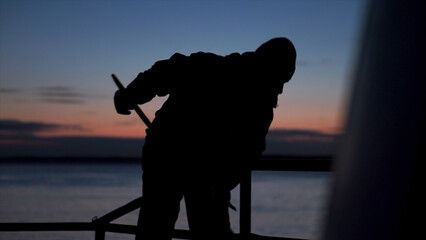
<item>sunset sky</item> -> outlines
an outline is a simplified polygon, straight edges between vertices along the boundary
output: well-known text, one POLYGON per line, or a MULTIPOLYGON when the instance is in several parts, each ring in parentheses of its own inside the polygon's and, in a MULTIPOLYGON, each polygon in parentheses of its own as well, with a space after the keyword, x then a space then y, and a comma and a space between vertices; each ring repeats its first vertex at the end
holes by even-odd
MULTIPOLYGON (((158 60, 169 58, 175 52, 186 54, 201 51, 225 55, 235 52, 253 51, 262 43, 274 37, 283 36, 292 40, 298 52, 297 67, 294 77, 284 88, 284 94, 280 96, 271 130, 275 131, 292 130, 326 133, 340 133, 342 128, 341 116, 344 111, 345 97, 355 56, 364 9, 364 2, 355 0, 345 1, 163 1, 97 0, 87 1, 43 0, 37 1, 1 0, 0 5, 0 146, 22 144, 22 136, 53 137, 74 136, 97 137, 143 137, 145 127, 135 114, 124 116, 116 114, 113 104, 113 95, 116 88, 110 76, 114 72, 126 86, 139 72, 147 70, 158 60)), ((165 99, 157 98, 151 103, 141 106, 150 119, 165 99)))

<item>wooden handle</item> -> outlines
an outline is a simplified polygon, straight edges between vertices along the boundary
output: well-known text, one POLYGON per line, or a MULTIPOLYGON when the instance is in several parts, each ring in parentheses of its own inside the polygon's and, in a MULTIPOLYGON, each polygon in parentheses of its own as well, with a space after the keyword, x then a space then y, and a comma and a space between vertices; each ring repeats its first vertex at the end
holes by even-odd
MULTIPOLYGON (((148 128, 151 127, 152 123, 151 122, 146 116, 143 112, 136 103, 133 108, 148 128)), ((113 79, 119 90, 125 90, 126 88, 124 86, 115 74, 113 74, 111 75, 113 79)))

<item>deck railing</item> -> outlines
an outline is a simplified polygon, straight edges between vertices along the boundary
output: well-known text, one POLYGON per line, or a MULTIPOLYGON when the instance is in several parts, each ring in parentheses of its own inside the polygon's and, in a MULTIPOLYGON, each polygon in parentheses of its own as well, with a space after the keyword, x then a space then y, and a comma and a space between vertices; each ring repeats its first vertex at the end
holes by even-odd
MULTIPOLYGON (((0 232, 33 231, 95 231, 95 240, 104 240, 106 232, 129 234, 135 235, 137 230, 137 226, 133 225, 116 224, 111 222, 139 208, 142 204, 144 198, 140 197, 119 208, 112 211, 101 217, 92 219, 92 222, 68 222, 46 223, 0 223, 0 232)), ((253 166, 252 171, 321 171, 325 172, 331 170, 331 157, 264 157, 253 166)), ((264 236, 251 233, 251 170, 243 177, 240 187, 240 233, 235 235, 237 239, 270 240, 296 240, 292 238, 264 236)), ((185 230, 175 229, 173 233, 173 238, 182 239, 191 239, 189 230, 185 230)))

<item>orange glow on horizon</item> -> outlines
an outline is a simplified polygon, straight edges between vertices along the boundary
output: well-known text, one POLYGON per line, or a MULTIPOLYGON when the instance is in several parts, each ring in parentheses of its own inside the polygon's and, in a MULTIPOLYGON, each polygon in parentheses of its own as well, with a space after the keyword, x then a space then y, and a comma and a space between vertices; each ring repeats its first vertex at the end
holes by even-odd
MULTIPOLYGON (((13 108, 2 107, 0 119, 6 120, 16 120, 28 123, 36 123, 57 125, 59 127, 52 130, 46 131, 35 131, 30 133, 36 136, 45 137, 75 136, 102 137, 141 138, 146 136, 145 131, 146 127, 135 113, 128 116, 122 115, 118 115, 115 111, 112 98, 113 92, 110 98, 100 99, 96 99, 85 104, 56 104, 42 103, 35 101, 29 101, 19 104, 15 104, 13 108)), ((331 133, 340 133, 341 129, 340 114, 337 105, 322 104, 317 101, 308 101, 303 98, 298 99, 292 95, 288 87, 288 92, 280 96, 279 107, 274 110, 274 118, 272 123, 270 129, 303 129, 331 133)), ((154 98, 152 102, 140 106, 149 119, 153 120, 155 113, 167 98, 154 98)))

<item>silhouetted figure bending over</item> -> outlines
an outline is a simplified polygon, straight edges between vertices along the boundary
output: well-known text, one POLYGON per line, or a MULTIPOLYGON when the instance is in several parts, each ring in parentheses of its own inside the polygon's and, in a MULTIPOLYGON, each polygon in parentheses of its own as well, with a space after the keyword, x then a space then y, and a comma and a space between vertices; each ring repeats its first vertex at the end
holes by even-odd
POLYGON ((117 91, 115 97, 116 112, 129 115, 132 104, 142 104, 148 102, 156 96, 169 96, 153 120, 152 126, 148 129, 142 156, 143 180, 143 205, 139 215, 137 239, 170 239, 177 219, 181 199, 185 198, 188 221, 193 239, 229 239, 232 235, 230 228, 228 208, 230 200, 230 192, 240 181, 241 172, 250 169, 252 162, 258 160, 265 147, 265 137, 273 118, 273 110, 277 105, 278 95, 282 93, 283 85, 290 80, 295 70, 296 51, 292 43, 286 38, 274 38, 260 46, 255 52, 235 53, 225 56, 220 56, 210 53, 199 52, 187 56, 177 53, 167 60, 158 61, 148 70, 142 73, 124 90, 117 91))

